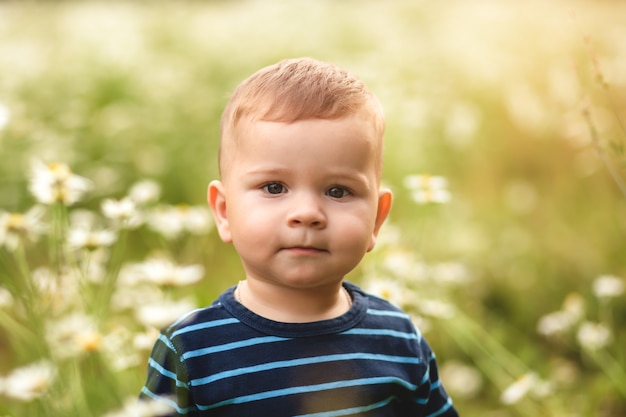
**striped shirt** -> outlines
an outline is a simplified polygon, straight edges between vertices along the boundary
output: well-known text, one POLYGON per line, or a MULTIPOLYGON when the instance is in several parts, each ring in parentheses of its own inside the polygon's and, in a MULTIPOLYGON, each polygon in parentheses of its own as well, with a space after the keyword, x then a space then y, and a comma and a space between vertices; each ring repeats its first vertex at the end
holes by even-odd
POLYGON ((149 359, 147 381, 140 394, 141 399, 154 399, 169 404, 172 409, 171 416, 294 417, 376 416, 451 417, 459 416, 439 380, 435 357, 428 344, 405 313, 384 300, 365 293, 354 284, 343 283, 354 300, 350 310, 340 317, 312 323, 279 323, 256 315, 235 300, 232 288, 223 293, 212 306, 191 312, 161 332, 149 359))

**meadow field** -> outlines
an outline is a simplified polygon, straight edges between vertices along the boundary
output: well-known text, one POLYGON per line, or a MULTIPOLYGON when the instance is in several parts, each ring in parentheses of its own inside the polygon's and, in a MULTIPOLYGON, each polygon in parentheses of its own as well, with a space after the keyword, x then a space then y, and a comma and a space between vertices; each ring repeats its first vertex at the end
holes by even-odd
POLYGON ((310 0, 240 1, 8 1, 0 3, 0 417, 88 417, 157 416, 159 409, 138 408, 136 398, 144 382, 149 352, 160 329, 188 310, 207 305, 244 274, 233 248, 218 240, 206 202, 206 184, 218 176, 216 156, 221 110, 236 85, 255 70, 287 57, 309 56, 343 65, 364 80, 382 101, 387 119, 383 183, 394 191, 394 207, 376 248, 348 278, 408 310, 437 353, 442 379, 463 417, 625 417, 626 407, 626 2, 605 0, 501 1, 476 0, 426 1, 310 0))

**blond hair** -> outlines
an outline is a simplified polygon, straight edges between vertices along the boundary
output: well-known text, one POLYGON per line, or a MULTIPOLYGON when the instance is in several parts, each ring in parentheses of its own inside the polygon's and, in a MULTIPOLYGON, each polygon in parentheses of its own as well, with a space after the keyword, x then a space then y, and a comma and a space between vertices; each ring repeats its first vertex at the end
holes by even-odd
POLYGON ((284 59, 276 64, 261 69, 245 80, 237 87, 226 106, 221 118, 220 149, 219 165, 222 171, 223 155, 226 141, 237 141, 237 125, 244 118, 250 120, 291 123, 300 120, 317 118, 324 119, 335 119, 359 113, 372 123, 376 136, 381 144, 379 154, 382 154, 382 139, 384 131, 384 117, 380 103, 361 80, 342 68, 330 63, 323 62, 310 58, 284 59))

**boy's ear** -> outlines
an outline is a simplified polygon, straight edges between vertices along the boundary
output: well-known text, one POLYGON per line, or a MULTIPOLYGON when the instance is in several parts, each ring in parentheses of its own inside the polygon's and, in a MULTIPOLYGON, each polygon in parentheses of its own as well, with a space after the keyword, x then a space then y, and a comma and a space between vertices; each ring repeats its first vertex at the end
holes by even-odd
POLYGON ((388 189, 381 189, 379 192, 377 213, 375 221, 374 229, 372 235, 370 244, 367 250, 369 252, 374 248, 378 234, 391 209, 393 197, 392 196, 392 192, 388 189))
POLYGON ((224 242, 228 243, 232 242, 232 238, 227 214, 227 210, 224 189, 222 182, 217 180, 215 180, 210 182, 207 193, 207 197, 208 203, 212 211, 215 223, 220 237, 224 242))

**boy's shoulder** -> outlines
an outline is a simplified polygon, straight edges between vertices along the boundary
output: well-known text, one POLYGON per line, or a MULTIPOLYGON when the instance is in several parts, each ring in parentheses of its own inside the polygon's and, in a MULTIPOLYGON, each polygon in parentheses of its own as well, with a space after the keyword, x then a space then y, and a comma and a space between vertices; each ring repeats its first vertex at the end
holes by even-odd
MULTIPOLYGON (((358 292, 361 296, 367 300, 367 316, 370 320, 374 317, 378 317, 386 323, 393 321, 396 325, 414 327, 412 319, 410 315, 400 307, 392 303, 386 299, 366 291, 354 284, 346 282, 345 284, 350 292, 358 292)), ((420 332, 416 329, 415 329, 418 333, 420 332)))
POLYGON ((414 319, 410 314, 400 307, 386 299, 363 290, 354 284, 351 284, 356 290, 361 292, 362 295, 368 299, 368 316, 371 320, 377 318, 384 325, 391 325, 406 329, 406 331, 413 331, 419 339, 424 338, 420 330, 415 324, 414 319))
POLYGON ((204 328, 210 328, 224 323, 231 318, 225 311, 219 300, 215 300, 211 305, 190 311, 181 316, 175 321, 168 326, 162 329, 162 333, 168 335, 170 338, 179 335, 204 328))
POLYGON ((366 291, 357 285, 349 282, 345 282, 345 285, 350 292, 359 292, 360 294, 368 299, 368 303, 370 308, 392 312, 394 312, 401 316, 403 315, 409 317, 407 313, 398 306, 392 303, 386 299, 366 291))

